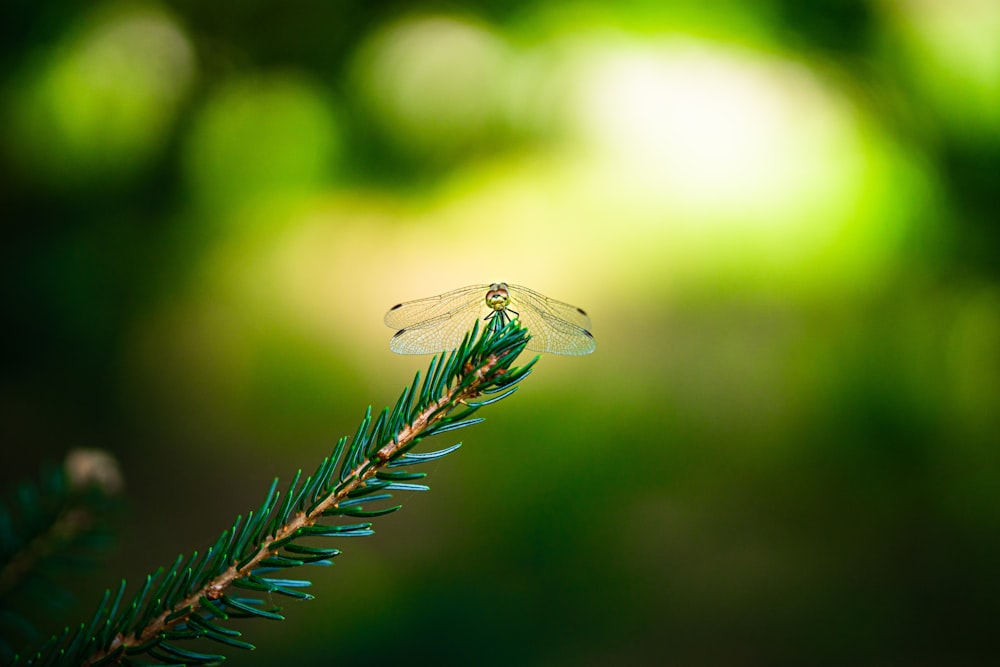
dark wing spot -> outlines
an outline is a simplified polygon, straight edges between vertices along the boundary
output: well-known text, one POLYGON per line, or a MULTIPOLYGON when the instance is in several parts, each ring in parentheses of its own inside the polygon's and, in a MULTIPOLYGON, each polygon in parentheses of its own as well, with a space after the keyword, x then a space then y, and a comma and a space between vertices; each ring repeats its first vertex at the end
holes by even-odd
POLYGON ((401 303, 395 305, 389 309, 391 311, 400 308, 403 304, 401 303))
POLYGON ((585 316, 587 316, 587 313, 581 308, 577 307, 576 310, 581 314, 585 316))
POLYGON ((405 329, 401 329, 393 335, 393 338, 399 337, 400 336, 408 330, 405 329))
POLYGON ((586 330, 582 330, 585 335, 590 338, 593 339, 593 335, 588 331, 586 330))

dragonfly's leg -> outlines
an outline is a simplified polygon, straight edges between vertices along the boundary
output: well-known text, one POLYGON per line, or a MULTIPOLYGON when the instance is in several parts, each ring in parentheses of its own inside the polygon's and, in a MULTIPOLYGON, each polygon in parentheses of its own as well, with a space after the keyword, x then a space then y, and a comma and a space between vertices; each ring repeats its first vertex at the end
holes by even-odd
POLYGON ((485 316, 483 319, 489 322, 489 331, 494 334, 500 331, 510 320, 510 318, 505 309, 493 311, 485 316))

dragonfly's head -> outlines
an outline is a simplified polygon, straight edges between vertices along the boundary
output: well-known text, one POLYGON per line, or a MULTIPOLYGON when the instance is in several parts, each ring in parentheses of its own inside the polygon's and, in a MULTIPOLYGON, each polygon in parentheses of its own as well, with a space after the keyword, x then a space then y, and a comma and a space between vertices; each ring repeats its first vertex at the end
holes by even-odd
POLYGON ((495 283, 490 285, 490 288, 485 297, 485 301, 488 306, 495 311, 501 311, 507 308, 510 302, 507 283, 495 283))

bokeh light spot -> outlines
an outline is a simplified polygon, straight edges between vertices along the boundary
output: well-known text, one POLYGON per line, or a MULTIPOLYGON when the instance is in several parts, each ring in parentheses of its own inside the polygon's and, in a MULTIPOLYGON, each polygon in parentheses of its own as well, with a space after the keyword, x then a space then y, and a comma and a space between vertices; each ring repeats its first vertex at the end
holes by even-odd
POLYGON ((581 60, 577 97, 572 113, 580 135, 647 190, 647 198, 669 203, 672 211, 698 212, 699 223, 727 219, 740 224, 759 226, 792 217, 776 215, 781 207, 801 207, 803 201, 842 179, 844 170, 857 166, 846 160, 832 160, 844 139, 857 143, 857 138, 849 136, 848 109, 803 66, 685 39, 643 47, 599 48, 581 60))
POLYGON ((328 185, 334 174, 341 141, 339 129, 330 97, 317 85, 302 77, 287 75, 272 75, 268 77, 234 80, 220 87, 196 117, 185 147, 186 174, 198 203, 213 212, 254 206, 270 198, 308 194, 328 185))
POLYGON ((889 55, 906 73, 935 114, 944 120, 955 134, 977 143, 988 137, 1000 142, 1000 4, 994 0, 884 0, 880 3, 887 23, 888 37, 885 47, 889 55))
POLYGON ((130 4, 97 11, 83 26, 37 60, 24 71, 13 108, 15 152, 28 169, 65 185, 117 179, 149 161, 165 146, 166 135, 195 78, 194 50, 187 35, 169 14, 154 6, 130 4))
POLYGON ((375 34, 361 50, 356 67, 360 88, 369 108, 386 134, 404 148, 430 157, 449 156, 488 142, 501 123, 501 108, 510 66, 511 52, 502 37, 484 25, 455 17, 429 16, 405 19, 375 34))

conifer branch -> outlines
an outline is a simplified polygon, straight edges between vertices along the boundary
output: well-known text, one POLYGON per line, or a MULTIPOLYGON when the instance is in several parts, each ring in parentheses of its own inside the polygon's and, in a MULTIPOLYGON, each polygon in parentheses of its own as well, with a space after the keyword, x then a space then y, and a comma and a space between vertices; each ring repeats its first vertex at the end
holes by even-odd
POLYGON ((220 623, 231 618, 254 617, 282 620, 279 608, 269 608, 262 596, 277 594, 304 600, 312 597, 298 589, 310 586, 310 581, 274 576, 277 571, 313 564, 329 564, 340 550, 299 544, 304 537, 361 537, 372 534, 371 522, 325 523, 327 517, 372 518, 398 510, 401 506, 366 508, 391 498, 391 490, 423 491, 429 487, 412 482, 426 475, 399 469, 441 458, 459 448, 458 444, 429 454, 409 451, 424 438, 478 423, 483 419, 469 417, 480 408, 510 395, 529 372, 534 361, 519 369, 510 366, 528 342, 528 333, 515 322, 501 329, 489 325, 477 338, 478 324, 455 351, 433 358, 421 385, 419 372, 391 409, 385 407, 373 424, 370 407, 351 442, 342 437, 314 473, 301 481, 301 469, 281 499, 275 478, 259 510, 238 518, 199 559, 197 552, 187 559, 179 557, 170 568, 147 576, 143 586, 130 602, 123 604, 125 581, 114 594, 108 589, 92 620, 73 632, 69 628, 35 652, 19 656, 24 665, 132 665, 141 656, 172 664, 206 664, 224 661, 225 655, 192 651, 176 645, 179 641, 206 638, 232 647, 252 649, 253 645, 240 639, 240 632, 220 623), (235 587, 251 593, 249 598, 233 593, 235 587))
POLYGON ((46 531, 38 535, 11 557, 0 570, 0 598, 4 597, 34 571, 41 562, 62 550, 78 536, 93 526, 95 519, 90 509, 81 507, 66 507, 54 518, 46 531))

